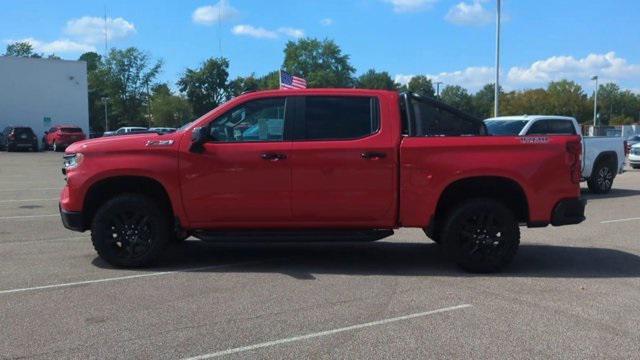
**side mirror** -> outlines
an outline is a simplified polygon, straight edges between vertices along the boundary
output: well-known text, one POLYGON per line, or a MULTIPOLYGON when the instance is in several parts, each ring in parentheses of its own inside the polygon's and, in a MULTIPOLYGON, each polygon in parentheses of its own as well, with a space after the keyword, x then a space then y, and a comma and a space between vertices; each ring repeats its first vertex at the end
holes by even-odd
POLYGON ((192 135, 192 143, 190 149, 191 152, 198 153, 202 153, 205 149, 203 145, 210 139, 209 132, 209 127, 198 127, 193 130, 192 135))

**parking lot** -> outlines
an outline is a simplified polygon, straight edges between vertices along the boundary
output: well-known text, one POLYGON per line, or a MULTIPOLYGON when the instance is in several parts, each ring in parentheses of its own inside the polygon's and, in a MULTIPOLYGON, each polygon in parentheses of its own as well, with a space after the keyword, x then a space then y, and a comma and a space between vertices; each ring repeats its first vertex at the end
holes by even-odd
POLYGON ((63 182, 60 153, 0 153, 0 358, 186 358, 198 356, 236 358, 497 358, 637 358, 640 353, 640 170, 630 170, 616 179, 612 193, 601 196, 588 195, 587 220, 581 225, 557 228, 523 229, 521 249, 512 266, 499 275, 470 275, 443 260, 438 247, 417 230, 400 230, 391 238, 375 243, 337 244, 206 244, 192 239, 170 247, 162 261, 154 269, 116 270, 97 258, 88 236, 63 229, 58 215, 57 198, 63 182))

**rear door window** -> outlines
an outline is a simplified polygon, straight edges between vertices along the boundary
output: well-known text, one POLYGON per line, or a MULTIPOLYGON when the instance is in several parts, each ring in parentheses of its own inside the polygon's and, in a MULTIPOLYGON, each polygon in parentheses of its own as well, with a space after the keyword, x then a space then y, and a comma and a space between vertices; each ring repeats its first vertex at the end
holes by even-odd
POLYGON ((571 121, 567 120, 548 120, 548 128, 549 134, 554 135, 576 135, 575 127, 571 121))
POLYGON ((539 120, 534 123, 529 129, 527 133, 529 135, 544 135, 548 134, 548 125, 547 127, 548 121, 546 120, 539 120))
POLYGON ((307 140, 345 140, 362 138, 371 135, 379 130, 378 99, 374 97, 339 96, 307 96, 303 101, 301 108, 302 114, 299 118, 304 120, 296 126, 296 138, 307 140))
POLYGON ((529 130, 527 134, 532 135, 576 135, 576 131, 574 126, 572 122, 568 120, 555 119, 550 119, 546 120, 539 120, 534 123, 529 130))

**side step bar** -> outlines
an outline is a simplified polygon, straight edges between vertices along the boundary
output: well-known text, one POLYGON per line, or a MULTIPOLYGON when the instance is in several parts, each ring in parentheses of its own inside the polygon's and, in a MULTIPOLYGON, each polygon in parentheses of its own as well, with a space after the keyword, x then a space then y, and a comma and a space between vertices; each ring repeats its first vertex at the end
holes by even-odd
POLYGON ((393 230, 384 229, 376 230, 328 230, 324 229, 316 230, 281 230, 266 229, 262 230, 197 230, 192 232, 193 236, 203 241, 210 242, 332 242, 334 241, 347 242, 364 241, 363 242, 380 240, 394 234, 393 230))

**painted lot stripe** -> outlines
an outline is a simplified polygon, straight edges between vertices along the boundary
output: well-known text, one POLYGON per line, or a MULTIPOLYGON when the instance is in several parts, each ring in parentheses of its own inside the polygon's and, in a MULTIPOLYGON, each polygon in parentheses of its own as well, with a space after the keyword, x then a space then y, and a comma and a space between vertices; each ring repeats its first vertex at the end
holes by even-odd
POLYGON ((4 203, 21 202, 31 202, 44 201, 48 201, 59 200, 59 198, 43 198, 39 199, 25 199, 5 200, 0 200, 0 203, 4 203))
POLYGON ((81 240, 90 240, 90 236, 79 236, 75 237, 55 238, 28 239, 28 240, 17 239, 13 239, 4 241, 0 241, 0 245, 9 244, 21 243, 42 242, 68 241, 81 240))
POLYGON ((277 260, 281 260, 284 258, 273 258, 273 259, 250 261, 235 263, 194 268, 149 273, 107 278, 74 282, 47 285, 24 288, 0 290, 0 295, 25 292, 30 292, 40 290, 62 288, 84 285, 118 281, 136 279, 141 278, 154 277, 182 273, 195 272, 207 270, 221 269, 231 267, 241 266, 267 262, 277 260))
POLYGON ((602 221, 601 224, 615 223, 622 222, 635 221, 640 220, 640 217, 637 217, 633 218, 629 218, 612 220, 602 221))
POLYGON ((59 186, 61 187, 42 188, 30 188, 10 189, 0 189, 0 192, 22 191, 29 191, 48 190, 61 190, 63 186, 59 186))
POLYGON ((278 340, 270 341, 242 347, 234 348, 213 353, 187 358, 184 360, 201 360, 239 353, 282 344, 305 340, 320 337, 327 336, 343 332, 356 330, 364 328, 383 325, 395 322, 403 321, 435 314, 449 312, 466 308, 473 306, 469 304, 463 304, 455 306, 424 312, 416 313, 408 315, 380 320, 336 329, 287 338, 278 340))
POLYGON ((16 216, 0 217, 0 220, 18 220, 23 219, 40 218, 49 217, 60 216, 60 214, 44 214, 42 215, 34 215, 16 216))

